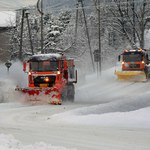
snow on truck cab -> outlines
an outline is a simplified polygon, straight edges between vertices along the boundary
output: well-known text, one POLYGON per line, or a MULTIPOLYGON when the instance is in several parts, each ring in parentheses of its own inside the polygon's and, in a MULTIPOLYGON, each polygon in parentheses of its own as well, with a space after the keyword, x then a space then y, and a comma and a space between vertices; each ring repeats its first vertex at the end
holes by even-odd
POLYGON ((124 50, 124 52, 120 55, 118 57, 118 61, 122 62, 121 63, 121 70, 119 71, 115 71, 116 76, 117 74, 118 79, 123 79, 139 81, 146 81, 148 79, 150 72, 149 60, 147 51, 143 49, 140 49, 136 50, 124 50))
POLYGON ((75 68, 74 60, 70 58, 68 58, 62 54, 56 53, 52 53, 50 54, 43 54, 35 55, 31 56, 28 60, 24 62, 23 69, 24 72, 28 73, 28 87, 23 88, 19 87, 16 88, 16 90, 21 91, 27 94, 30 100, 39 99, 40 96, 45 98, 45 95, 49 103, 57 104, 61 104, 63 100, 64 100, 74 101, 75 92, 74 83, 77 83, 77 72, 75 68))

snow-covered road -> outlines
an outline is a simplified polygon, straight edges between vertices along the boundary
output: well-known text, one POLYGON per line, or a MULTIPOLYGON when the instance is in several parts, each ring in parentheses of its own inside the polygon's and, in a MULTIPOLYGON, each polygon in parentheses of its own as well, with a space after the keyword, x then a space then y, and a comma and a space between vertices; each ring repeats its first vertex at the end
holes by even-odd
MULTIPOLYGON (((33 144, 36 142, 44 142, 48 144, 51 144, 55 146, 63 146, 67 148, 67 149, 71 149, 75 148, 78 150, 99 150, 100 148, 103 150, 107 149, 116 150, 124 149, 133 150, 133 149, 140 150, 148 150, 150 146, 149 142, 150 140, 150 130, 146 128, 137 127, 133 125, 135 123, 130 119, 134 119, 136 114, 130 117, 126 114, 124 114, 120 117, 124 117, 125 121, 132 121, 131 126, 125 127, 117 127, 121 122, 117 120, 120 113, 116 114, 101 115, 85 116, 83 115, 78 117, 74 115, 65 116, 69 114, 66 112, 70 109, 72 113, 76 107, 79 112, 81 105, 77 105, 73 106, 72 104, 65 104, 61 106, 24 106, 17 104, 8 104, 10 105, 4 104, 0 107, 1 108, 0 115, 1 120, 0 123, 0 132, 4 134, 10 134, 20 141, 24 144, 33 144), (61 112, 65 112, 66 115, 62 115, 61 112)), ((130 124, 130 122, 123 122, 126 124, 130 124)), ((83 106, 82 106, 82 110, 85 110, 83 106)), ((150 110, 147 110, 149 114, 150 110)), ((144 118, 144 123, 146 123, 145 120, 144 118)), ((120 121, 122 119, 119 117, 120 121)), ((136 120, 135 124, 138 122, 136 120)), ((148 114, 146 117, 148 118, 148 114)), ((142 119, 140 115, 140 119, 142 119)))
POLYGON ((150 116, 149 118, 150 110, 150 82, 141 83, 137 83, 117 81, 114 75, 114 68, 113 68, 102 73, 102 76, 98 81, 96 75, 87 76, 84 84, 79 83, 76 87, 76 99, 74 103, 64 103, 60 106, 50 105, 31 105, 19 103, 20 97, 14 98, 14 92, 10 92, 13 87, 13 83, 7 81, 9 84, 8 90, 1 89, 1 93, 5 93, 4 97, 9 103, 0 103, 0 150, 2 145, 5 150, 9 150, 13 147, 13 150, 34 150, 32 149, 41 150, 113 150, 150 150, 150 116), (45 143, 34 144, 38 142, 43 142, 45 143))

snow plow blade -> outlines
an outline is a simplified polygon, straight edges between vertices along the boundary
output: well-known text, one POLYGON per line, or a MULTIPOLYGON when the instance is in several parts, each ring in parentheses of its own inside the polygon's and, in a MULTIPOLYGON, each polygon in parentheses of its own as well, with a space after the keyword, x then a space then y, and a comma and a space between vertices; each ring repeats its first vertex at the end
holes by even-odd
POLYGON ((137 81, 138 82, 139 80, 139 82, 146 81, 147 81, 146 75, 144 71, 116 71, 115 74, 116 76, 117 74, 118 80, 122 80, 137 81))
POLYGON ((16 89, 14 90, 19 91, 26 95, 26 101, 35 102, 35 103, 37 102, 41 102, 45 103, 44 102, 57 105, 61 105, 62 102, 61 97, 60 91, 56 88, 24 88, 16 87, 16 89))

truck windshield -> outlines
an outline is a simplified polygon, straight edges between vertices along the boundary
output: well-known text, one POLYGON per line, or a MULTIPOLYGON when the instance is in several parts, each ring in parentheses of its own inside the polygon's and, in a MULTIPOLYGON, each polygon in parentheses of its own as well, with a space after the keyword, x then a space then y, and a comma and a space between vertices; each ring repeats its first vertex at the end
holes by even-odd
POLYGON ((137 62, 142 61, 142 55, 141 54, 137 54, 133 53, 132 55, 131 53, 129 54, 125 55, 127 54, 123 55, 123 61, 128 62, 137 62))
POLYGON ((58 69, 58 62, 56 61, 41 61, 37 62, 31 62, 31 63, 30 67, 32 71, 37 71, 41 72, 50 71, 57 71, 58 69))

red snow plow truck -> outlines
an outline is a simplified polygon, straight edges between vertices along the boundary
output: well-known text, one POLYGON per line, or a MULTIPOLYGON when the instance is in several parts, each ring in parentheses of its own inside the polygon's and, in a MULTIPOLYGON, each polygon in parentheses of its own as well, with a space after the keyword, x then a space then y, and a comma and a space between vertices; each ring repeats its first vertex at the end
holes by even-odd
POLYGON ((147 81, 148 77, 149 79, 150 72, 150 68, 148 54, 146 50, 140 49, 136 49, 138 50, 124 50, 124 52, 120 55, 118 57, 118 61, 121 62, 121 66, 119 71, 119 69, 115 71, 116 76, 117 74, 118 79, 128 80, 135 81, 147 81))
POLYGON ((74 83, 77 83, 77 72, 75 69, 74 59, 68 58, 62 54, 58 53, 52 53, 50 54, 43 54, 35 55, 31 56, 28 60, 24 62, 23 69, 24 72, 28 74, 28 87, 16 87, 16 90, 21 92, 27 95, 27 100, 34 101, 42 101, 43 99, 52 104, 61 104, 63 100, 68 100, 72 102, 74 101, 75 92, 74 83))

